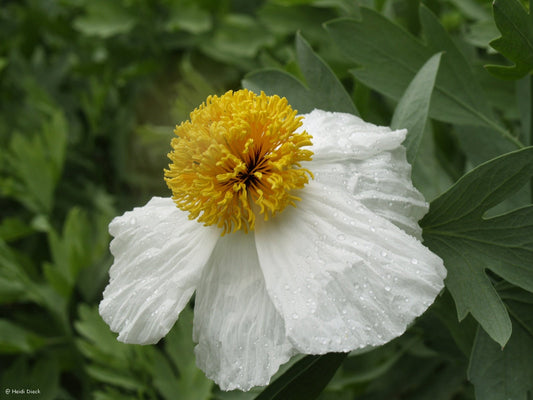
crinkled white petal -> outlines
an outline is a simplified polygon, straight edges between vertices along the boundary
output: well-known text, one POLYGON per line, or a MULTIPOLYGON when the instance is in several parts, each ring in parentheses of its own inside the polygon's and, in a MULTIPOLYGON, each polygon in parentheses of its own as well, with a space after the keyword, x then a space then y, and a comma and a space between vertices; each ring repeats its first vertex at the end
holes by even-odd
POLYGON ((407 234, 388 220, 374 213, 348 193, 333 186, 326 191, 320 183, 312 182, 298 193, 302 199, 295 208, 289 208, 279 215, 256 226, 256 239, 258 254, 268 291, 277 309, 284 318, 288 337, 301 353, 320 354, 331 352, 347 352, 355 349, 382 344, 402 334, 410 323, 427 309, 442 288, 446 273, 441 259, 426 248, 414 237, 407 234))
POLYGON ((422 231, 417 223, 428 210, 428 205, 421 194, 411 183, 411 167, 406 161, 405 150, 401 144, 406 134, 405 130, 392 131, 387 127, 381 127, 365 122, 359 118, 350 114, 328 112, 320 110, 315 110, 309 114, 304 115, 302 128, 313 136, 313 161, 305 165, 314 173, 315 181, 337 186, 340 190, 346 190, 354 194, 355 198, 375 213, 387 219, 408 233, 420 239, 422 231))
POLYGON ((199 343, 195 349, 198 366, 224 390, 240 389, 247 390, 254 386, 266 385, 282 363, 286 362, 295 351, 285 335, 285 326, 281 317, 274 307, 267 292, 257 256, 253 234, 245 234, 239 231, 222 237, 215 248, 202 277, 195 299, 194 330, 194 340, 199 343))
POLYGON ((104 297, 99 306, 100 314, 114 332, 119 332, 118 340, 128 343, 146 344, 155 343, 168 333, 195 290, 204 267, 220 235, 219 230, 203 226, 196 221, 189 220, 186 213, 178 209, 170 198, 160 198, 154 197, 143 207, 136 208, 113 220, 109 228, 113 238, 110 248, 115 260, 110 270, 110 281, 104 292, 104 297))
POLYGON ((339 160, 354 159, 364 160, 384 151, 396 149, 405 138, 406 130, 391 131, 390 127, 378 126, 366 122, 356 116, 346 113, 332 112, 315 109, 311 113, 303 114, 302 125, 298 131, 306 130, 312 137, 313 160, 317 162, 330 162, 339 160))

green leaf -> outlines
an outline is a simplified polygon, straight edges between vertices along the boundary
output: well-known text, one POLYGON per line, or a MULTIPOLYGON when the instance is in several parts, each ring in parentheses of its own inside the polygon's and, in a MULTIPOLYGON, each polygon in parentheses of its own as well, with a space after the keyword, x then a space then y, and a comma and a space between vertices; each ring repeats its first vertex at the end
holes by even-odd
POLYGON ((301 35, 296 34, 296 52, 298 64, 305 79, 305 84, 289 73, 280 70, 268 69, 253 72, 245 76, 242 82, 242 86, 258 93, 262 90, 269 95, 275 94, 287 98, 292 107, 298 110, 300 114, 307 113, 316 108, 329 111, 344 112, 359 115, 350 97, 338 79, 330 68, 312 49, 301 35))
POLYGON ((0 239, 7 242, 15 240, 29 235, 34 232, 34 229, 26 224, 18 218, 8 217, 1 220, 0 226, 0 239))
MULTIPOLYGON (((513 334, 504 348, 495 343, 483 330, 479 329, 475 342, 468 371, 469 378, 474 385, 477 399, 490 400, 510 399, 517 400, 528 400, 528 391, 533 393, 533 334, 533 321, 521 318, 517 315, 513 315, 512 321, 513 325, 513 334)), ((531 315, 531 304, 526 306, 527 314, 531 315)))
POLYGON ((132 398, 131 393, 125 394, 119 390, 116 390, 111 387, 106 387, 105 392, 97 391, 92 394, 94 399, 95 400, 132 400, 132 398))
POLYGON ((490 336, 502 346, 506 343, 511 334, 511 323, 506 309, 485 271, 490 270, 506 280, 529 291, 533 291, 533 267, 531 263, 533 256, 533 205, 527 206, 505 214, 486 219, 483 214, 523 186, 533 174, 533 147, 528 147, 523 149, 503 155, 479 166, 464 176, 449 190, 431 203, 430 211, 421 221, 425 243, 429 248, 443 258, 448 273, 446 284, 454 299, 460 321, 470 312, 490 336))
MULTIPOLYGON (((178 321, 173 328, 165 338, 165 351, 172 361, 180 376, 175 381, 175 385, 177 397, 184 400, 208 400, 211 396, 211 391, 213 384, 197 366, 194 351, 194 343, 192 339, 193 313, 191 309, 187 307, 180 313, 178 321)), ((156 382, 159 377, 156 376, 156 382)))
POLYGON ((170 3, 169 17, 165 26, 166 29, 170 31, 181 30, 194 34, 200 34, 209 30, 212 26, 212 22, 209 13, 201 8, 195 3, 183 4, 183 2, 176 2, 174 3, 170 3))
POLYGON ((62 307, 55 294, 48 286, 39 284, 32 279, 24 267, 26 260, 20 254, 0 240, 0 304, 16 301, 24 302, 31 301, 47 307, 51 310, 57 310, 62 307))
MULTIPOLYGON (((50 250, 52 257, 52 263, 45 263, 43 267, 46 279, 58 294, 66 298, 70 296, 82 271, 92 266, 98 267, 100 261, 108 255, 109 236, 107 231, 107 227, 111 216, 106 215, 108 211, 96 205, 97 209, 90 220, 86 212, 76 207, 70 209, 63 226, 61 234, 50 228, 47 233, 50 250)), ((96 201, 104 195, 96 189, 91 191, 96 201)), ((95 280, 96 276, 94 269, 91 269, 91 279, 95 280)))
POLYGON ((274 35, 262 26, 258 24, 256 20, 249 16, 244 14, 227 14, 217 22, 221 23, 214 32, 213 36, 202 42, 200 47, 205 53, 214 58, 230 64, 235 63, 239 64, 241 59, 251 59, 258 53, 261 48, 273 45, 275 41, 274 35))
POLYGON ((6 157, 16 179, 12 195, 24 204, 27 208, 36 213, 48 214, 52 209, 54 197, 54 191, 62 172, 67 142, 67 120, 61 111, 51 110, 49 120, 44 122, 39 133, 30 138, 16 132, 11 139, 9 152, 6 157))
POLYGON ((402 96, 395 110, 391 123, 391 129, 400 129, 404 128, 408 129, 408 134, 403 144, 406 148, 407 152, 407 161, 412 164, 417 154, 422 138, 426 124, 430 103, 431 96, 439 67, 442 53, 438 53, 430 58, 419 71, 413 79, 402 96))
POLYGON ((424 35, 428 39, 425 45, 412 35, 377 12, 367 8, 361 7, 362 20, 344 18, 328 22, 325 26, 333 41, 347 60, 360 68, 349 70, 358 80, 373 89, 395 100, 399 100, 416 74, 427 60, 435 53, 444 51, 433 93, 429 113, 430 117, 446 122, 465 125, 478 125, 495 129, 518 147, 523 147, 508 131, 497 122, 485 100, 486 96, 470 66, 436 17, 423 4, 420 8, 420 18, 424 35))
POLYGON ((422 138, 418 154, 412 167, 412 180, 415 187, 423 194, 425 199, 429 201, 434 199, 444 192, 453 184, 453 180, 440 163, 436 154, 437 145, 434 137, 434 133, 431 124, 427 124, 428 132, 422 136, 422 138))
POLYGON ((118 34, 125 33, 131 30, 136 22, 134 16, 127 10, 121 6, 120 2, 112 2, 104 0, 91 0, 86 3, 86 15, 76 18, 73 23, 74 28, 87 35, 93 36, 98 36, 102 38, 107 38, 118 34))
POLYGON ((45 339, 30 331, 7 320, 0 319, 0 353, 30 353, 40 348, 45 345, 45 339))
POLYGON ((347 353, 329 353, 329 354, 318 356, 307 356, 299 361, 280 377, 268 386, 264 390, 255 400, 282 400, 286 399, 297 400, 311 400, 316 398, 322 391, 346 357, 347 353))
POLYGON ((289 6, 280 4, 276 2, 269 1, 262 7, 258 10, 258 19, 274 32, 279 35, 291 36, 297 31, 301 31, 308 37, 313 38, 322 32, 321 23, 328 19, 335 18, 336 14, 330 10, 326 9, 321 9, 302 4, 294 4, 289 6))
POLYGON ((406 335, 401 338, 382 346, 360 350, 351 353, 343 364, 343 368, 337 372, 327 386, 327 391, 333 391, 339 393, 347 390, 350 386, 372 382, 382 377, 395 367, 398 361, 412 348, 422 339, 419 337, 406 335))
POLYGON ((79 308, 79 319, 74 325, 81 338, 77 342, 82 353, 93 361, 101 364, 117 366, 123 368, 127 366, 133 347, 117 341, 116 336, 102 319, 95 307, 94 309, 82 304, 79 308))
POLYGON ((495 0, 493 4, 494 15, 494 19, 499 30, 502 36, 490 43, 492 47, 514 62, 515 66, 486 65, 488 71, 501 78, 512 79, 518 79, 529 73, 533 70, 533 12, 528 14, 522 5, 518 0, 495 0))
POLYGON ((68 298, 73 288, 77 277, 81 269, 86 266, 90 257, 96 249, 91 247, 91 228, 86 215, 78 208, 72 208, 67 216, 63 229, 62 236, 58 235, 53 229, 48 232, 49 244, 52 255, 53 264, 45 264, 45 275, 53 279, 49 280, 57 292, 68 298), (59 283, 59 286, 52 283, 59 283))
POLYGON ((137 377, 131 375, 124 371, 120 371, 99 365, 88 365, 86 368, 87 372, 90 376, 98 381, 117 386, 127 389, 137 391, 148 391, 147 386, 142 382, 137 379, 137 377))
POLYGON ((490 17, 490 13, 486 7, 483 7, 482 3, 475 0, 450 0, 450 2, 462 12, 465 16, 475 20, 485 20, 490 17))
POLYGON ((59 390, 60 372, 57 360, 55 357, 41 356, 31 367, 26 357, 19 357, 7 368, 3 369, 0 378, 0 385, 2 396, 7 388, 26 391, 25 395, 11 393, 11 396, 1 397, 8 399, 11 397, 22 399, 28 399, 35 398, 41 400, 68 399, 69 397, 60 396, 59 390), (39 393, 35 393, 38 389, 39 393), (32 392, 26 392, 27 390, 32 392))
MULTIPOLYGON (((450 335, 453 339, 455 344, 465 357, 469 358, 479 324, 471 317, 465 317, 462 321, 458 321, 455 305, 449 291, 444 291, 442 295, 438 298, 432 306, 431 309, 434 313, 426 313, 427 317, 431 322, 431 318, 433 315, 446 327, 443 329, 439 326, 436 328, 445 335, 450 335)), ((451 353, 449 350, 447 354, 451 353)))

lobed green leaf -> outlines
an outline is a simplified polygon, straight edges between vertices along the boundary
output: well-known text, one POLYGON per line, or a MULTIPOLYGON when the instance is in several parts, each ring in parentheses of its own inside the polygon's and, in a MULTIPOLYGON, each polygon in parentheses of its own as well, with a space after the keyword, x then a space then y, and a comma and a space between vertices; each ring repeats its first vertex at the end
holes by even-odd
POLYGON ((498 77, 506 79, 518 79, 529 73, 533 70, 533 12, 528 14, 522 5, 518 0, 495 0, 493 4, 494 18, 496 24, 502 35, 499 39, 494 40, 490 44, 493 48, 515 63, 513 66, 487 65, 487 70, 498 77))
POLYGON ((325 26, 331 37, 347 61, 359 67, 350 71, 356 79, 373 89, 395 100, 399 100, 409 84, 426 61, 435 53, 444 51, 431 101, 429 112, 430 117, 446 122, 462 125, 476 125, 496 130, 516 147, 522 146, 495 118, 486 101, 486 96, 475 74, 463 55, 433 13, 423 5, 420 8, 420 20, 427 42, 423 43, 402 28, 374 10, 361 7, 362 20, 344 18, 328 22, 325 26))
POLYGON ((449 190, 431 203, 430 211, 421 221, 424 233, 425 244, 442 258, 448 271, 446 285, 454 298, 460 320, 470 313, 476 318, 490 336, 502 346, 507 342, 511 334, 511 321, 504 305, 486 273, 488 269, 506 280, 529 291, 533 291, 533 267, 531 263, 533 256, 533 206, 527 206, 505 214, 485 219, 484 214, 527 183, 533 174, 533 147, 528 147, 496 158, 479 166, 464 176, 449 190))

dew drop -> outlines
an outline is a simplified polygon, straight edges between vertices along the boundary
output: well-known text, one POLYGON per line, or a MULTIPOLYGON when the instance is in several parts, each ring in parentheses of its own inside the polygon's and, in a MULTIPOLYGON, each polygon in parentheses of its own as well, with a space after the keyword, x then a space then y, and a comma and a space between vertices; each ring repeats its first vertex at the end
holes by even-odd
POLYGON ((390 292, 391 290, 392 289, 388 286, 385 286, 384 290, 385 288, 385 291, 390 292))
POLYGON ((413 265, 417 265, 418 264, 418 260, 415 258, 414 257, 411 261, 411 262, 413 265))
POLYGON ((346 238, 344 234, 339 234, 338 236, 337 234, 337 239, 340 241, 344 241, 346 238))
POLYGON ((292 315, 293 320, 294 319, 298 319, 299 318, 298 314, 294 313, 292 315))

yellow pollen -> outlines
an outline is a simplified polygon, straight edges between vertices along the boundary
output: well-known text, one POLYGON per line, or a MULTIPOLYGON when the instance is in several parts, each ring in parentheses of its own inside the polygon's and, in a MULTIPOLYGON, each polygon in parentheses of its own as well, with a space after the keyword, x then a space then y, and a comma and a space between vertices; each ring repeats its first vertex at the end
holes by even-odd
POLYGON ((262 215, 265 220, 281 211, 289 204, 295 206, 295 201, 300 200, 293 192, 303 187, 313 175, 299 164, 303 161, 310 161, 313 153, 302 147, 311 145, 311 137, 307 132, 295 133, 301 125, 301 117, 297 117, 297 112, 291 108, 286 99, 275 96, 266 96, 262 91, 259 96, 245 89, 234 92, 230 91, 221 96, 211 96, 190 114, 190 119, 177 126, 174 132, 178 136, 170 142, 173 149, 167 156, 172 161, 165 173, 165 180, 173 195, 173 199, 179 208, 190 213, 189 217, 207 225, 215 225, 223 229, 222 234, 242 229, 246 232, 254 229, 256 215, 262 215))

